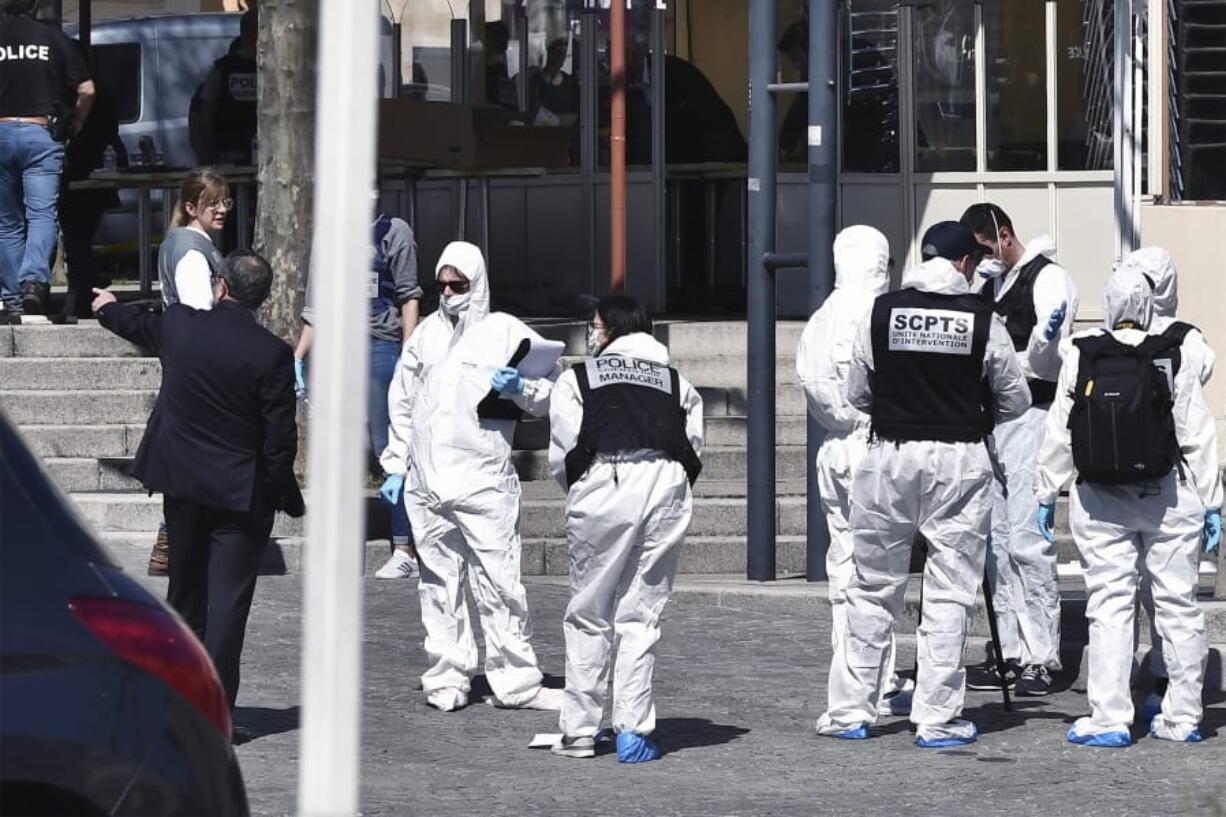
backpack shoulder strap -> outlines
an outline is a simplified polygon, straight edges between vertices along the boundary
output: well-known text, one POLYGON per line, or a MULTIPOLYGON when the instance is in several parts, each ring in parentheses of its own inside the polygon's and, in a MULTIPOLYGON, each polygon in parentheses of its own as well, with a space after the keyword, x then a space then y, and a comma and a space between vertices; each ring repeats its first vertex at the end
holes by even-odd
POLYGON ((1181 340, 1164 333, 1160 335, 1151 335, 1135 348, 1137 356, 1145 356, 1151 360, 1160 356, 1164 353, 1180 346, 1181 340))
POLYGON ((1190 332, 1197 329, 1194 325, 1181 321, 1174 321, 1162 334, 1163 337, 1173 338, 1180 346, 1190 332))

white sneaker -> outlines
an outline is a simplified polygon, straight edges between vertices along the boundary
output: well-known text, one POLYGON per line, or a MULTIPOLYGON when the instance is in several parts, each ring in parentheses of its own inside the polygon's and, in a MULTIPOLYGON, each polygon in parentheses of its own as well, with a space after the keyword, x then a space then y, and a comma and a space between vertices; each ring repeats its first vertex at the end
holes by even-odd
POLYGON ((529 709, 552 711, 561 711, 564 697, 564 690, 547 688, 542 686, 531 699, 521 704, 511 705, 503 703, 493 696, 487 699, 488 703, 498 708, 529 709))
POLYGON ((467 694, 458 688, 443 688, 432 692, 427 695, 427 703, 431 706, 444 712, 451 712, 462 708, 468 704, 467 694))
POLYGON ((399 549, 393 549, 392 554, 382 566, 374 574, 376 579, 401 579, 418 577, 419 573, 415 560, 407 553, 399 549))

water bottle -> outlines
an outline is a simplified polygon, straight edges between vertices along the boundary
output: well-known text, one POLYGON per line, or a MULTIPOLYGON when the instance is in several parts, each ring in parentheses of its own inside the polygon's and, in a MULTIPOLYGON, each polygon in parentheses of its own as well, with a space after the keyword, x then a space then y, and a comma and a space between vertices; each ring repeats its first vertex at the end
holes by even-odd
POLYGON ((102 159, 102 170, 109 172, 114 172, 117 168, 117 154, 113 145, 107 145, 104 151, 102 159))

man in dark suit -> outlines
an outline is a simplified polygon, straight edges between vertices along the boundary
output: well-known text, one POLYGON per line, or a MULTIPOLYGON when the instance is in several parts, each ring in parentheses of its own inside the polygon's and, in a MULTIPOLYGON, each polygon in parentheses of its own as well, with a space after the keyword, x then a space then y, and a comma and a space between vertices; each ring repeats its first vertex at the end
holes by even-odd
POLYGON ((214 280, 215 309, 201 312, 177 303, 158 315, 120 304, 111 293, 96 288, 92 307, 102 325, 119 336, 159 354, 163 372, 162 387, 135 459, 133 473, 148 490, 162 492, 170 542, 168 602, 182 615, 208 649, 233 709, 239 683, 240 656, 257 575, 277 509, 299 517, 305 510, 293 470, 297 446, 292 348, 256 323, 255 313, 269 293, 273 273, 265 260, 251 251, 236 251, 227 258, 223 273, 214 280))

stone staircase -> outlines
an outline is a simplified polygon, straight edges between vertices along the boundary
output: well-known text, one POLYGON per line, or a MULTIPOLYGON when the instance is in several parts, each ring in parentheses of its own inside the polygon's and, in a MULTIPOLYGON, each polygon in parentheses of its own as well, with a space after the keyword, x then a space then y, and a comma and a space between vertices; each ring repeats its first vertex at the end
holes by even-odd
MULTIPOLYGON (((60 485, 125 565, 141 568, 162 517, 160 496, 148 497, 128 471, 160 384, 160 362, 89 321, 75 326, 0 327, 0 404, 60 485)), ((703 393, 706 437, 703 475, 696 488, 693 522, 681 564, 681 572, 701 574, 743 574, 746 558, 746 328, 744 322, 661 321, 656 335, 669 346, 674 364, 703 393)), ((794 354, 804 323, 780 322, 777 333, 777 474, 778 478, 777 569, 780 575, 803 573, 805 562, 805 406, 794 372, 794 354)), ((525 486, 520 530, 524 541, 524 574, 566 574, 563 490, 546 473, 547 422, 522 422, 516 435, 515 465, 525 486)), ((283 569, 294 570, 299 561, 303 521, 280 517, 273 532, 280 546, 271 559, 283 569)), ((377 566, 386 555, 386 510, 374 496, 368 501, 371 539, 366 561, 377 566)), ((585 327, 571 323, 537 324, 543 335, 566 341, 568 358, 579 359, 585 327)), ((1060 541, 1061 575, 1076 575, 1080 568, 1075 548, 1065 532, 1060 541)), ((1058 523, 1064 527, 1064 502, 1060 503, 1058 523)))
MULTIPOLYGON (((125 565, 140 568, 161 520, 161 497, 148 497, 128 472, 160 384, 160 362, 89 321, 75 326, 25 326, 0 328, 0 404, 53 476, 125 565)), ((705 471, 696 491, 695 514, 681 570, 696 573, 735 573, 744 571, 746 522, 744 473, 746 469, 745 325, 733 322, 662 322, 656 332, 671 348, 676 366, 702 391, 706 420, 705 471)), ((779 572, 803 571, 805 519, 804 493, 805 443, 804 401, 796 384, 793 358, 802 323, 780 323, 778 378, 779 572)), ((525 574, 565 573, 564 492, 547 476, 547 422, 521 423, 516 440, 515 465, 525 486, 522 526, 525 574)), ((291 571, 298 562, 302 521, 281 517, 273 531, 281 546, 277 558, 291 571)), ((542 334, 568 342, 567 355, 576 360, 582 350, 584 327, 570 323, 538 325, 542 334)), ((380 536, 386 513, 375 499, 370 500, 372 537, 380 536)), ((377 563, 385 555, 385 543, 372 544, 368 561, 377 563)))

